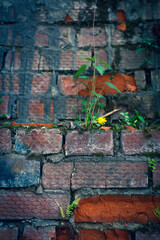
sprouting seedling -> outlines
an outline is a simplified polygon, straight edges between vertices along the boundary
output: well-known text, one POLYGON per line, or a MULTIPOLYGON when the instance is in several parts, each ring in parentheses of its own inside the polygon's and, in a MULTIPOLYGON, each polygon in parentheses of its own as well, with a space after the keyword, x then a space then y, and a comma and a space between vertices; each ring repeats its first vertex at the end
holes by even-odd
POLYGON ((154 172, 155 172, 156 167, 156 163, 155 159, 152 159, 148 157, 148 161, 149 167, 153 173, 154 172))
POLYGON ((61 215, 63 218, 68 217, 68 218, 72 215, 74 210, 77 206, 80 200, 80 198, 76 199, 69 205, 67 207, 65 211, 64 213, 64 211, 60 205, 56 200, 56 202, 60 210, 61 215))

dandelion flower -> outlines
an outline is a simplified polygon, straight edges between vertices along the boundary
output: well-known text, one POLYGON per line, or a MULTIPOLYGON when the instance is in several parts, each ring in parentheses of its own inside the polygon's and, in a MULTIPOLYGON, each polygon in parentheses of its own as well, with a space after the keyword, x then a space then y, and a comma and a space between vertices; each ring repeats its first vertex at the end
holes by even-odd
POLYGON ((99 117, 97 120, 97 121, 100 125, 104 125, 107 121, 104 117, 99 117))

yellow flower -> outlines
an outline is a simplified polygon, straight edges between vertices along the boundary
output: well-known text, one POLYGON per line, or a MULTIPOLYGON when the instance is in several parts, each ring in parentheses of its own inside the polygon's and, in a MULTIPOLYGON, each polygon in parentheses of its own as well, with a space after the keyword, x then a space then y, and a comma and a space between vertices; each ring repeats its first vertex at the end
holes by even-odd
POLYGON ((99 117, 97 120, 97 121, 100 125, 104 125, 107 121, 104 117, 99 117))

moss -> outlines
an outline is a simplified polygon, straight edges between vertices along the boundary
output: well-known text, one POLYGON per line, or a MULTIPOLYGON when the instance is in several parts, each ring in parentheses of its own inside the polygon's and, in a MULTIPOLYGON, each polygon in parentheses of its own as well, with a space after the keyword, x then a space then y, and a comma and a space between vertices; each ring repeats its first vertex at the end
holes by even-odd
POLYGON ((105 156, 105 154, 101 152, 97 153, 94 153, 93 156, 105 156))

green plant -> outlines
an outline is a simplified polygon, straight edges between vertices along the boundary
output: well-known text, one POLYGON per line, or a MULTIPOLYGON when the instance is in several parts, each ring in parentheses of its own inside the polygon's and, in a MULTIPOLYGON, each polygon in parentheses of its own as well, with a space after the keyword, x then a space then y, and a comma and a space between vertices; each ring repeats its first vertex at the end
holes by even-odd
MULTIPOLYGON (((102 66, 105 66, 111 70, 113 71, 111 67, 105 62, 102 61, 98 59, 96 55, 95 54, 92 58, 88 58, 83 56, 80 57, 88 61, 90 61, 93 67, 92 90, 82 81, 81 82, 86 88, 89 91, 90 95, 90 101, 82 100, 83 107, 84 106, 82 110, 81 108, 81 113, 85 114, 84 120, 84 124, 73 105, 73 108, 76 114, 77 119, 74 122, 77 126, 87 130, 90 128, 98 128, 106 123, 106 118, 105 120, 106 115, 99 117, 98 115, 101 109, 104 108, 104 104, 98 101, 103 98, 105 97, 101 94, 106 85, 114 89, 118 92, 120 93, 119 89, 113 84, 112 85, 111 79, 112 81, 113 77, 112 75, 107 83, 106 81, 104 85, 98 94, 95 89, 96 81, 96 74, 95 76, 96 70, 102 77, 106 69, 102 66), (96 111, 96 107, 97 105, 97 109, 96 111), (98 62, 99 64, 96 63, 98 62)), ((82 75, 87 68, 87 64, 83 64, 74 75, 74 79, 78 78, 85 79, 89 79, 89 77, 85 75, 82 75)), ((112 110, 111 115, 113 112, 112 110)), ((116 110, 117 111, 120 109, 116 110)))
POLYGON ((149 167, 152 172, 155 172, 156 167, 156 163, 155 159, 148 157, 147 161, 148 160, 149 167))
POLYGON ((157 217, 160 221, 160 211, 158 205, 153 212, 157 217))
POLYGON ((121 121, 119 118, 119 121, 121 125, 122 129, 124 129, 126 125, 131 126, 135 128, 142 129, 142 128, 147 126, 148 124, 145 120, 140 114, 137 110, 133 110, 135 111, 135 114, 131 119, 128 114, 130 113, 127 112, 123 113, 119 113, 122 115, 123 119, 121 121))
POLYGON ((68 218, 72 216, 70 215, 72 215, 74 210, 77 206, 80 200, 80 198, 79 198, 75 200, 69 205, 68 205, 65 211, 65 213, 59 203, 56 201, 57 204, 60 210, 61 216, 64 218, 68 217, 68 218))

